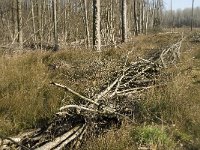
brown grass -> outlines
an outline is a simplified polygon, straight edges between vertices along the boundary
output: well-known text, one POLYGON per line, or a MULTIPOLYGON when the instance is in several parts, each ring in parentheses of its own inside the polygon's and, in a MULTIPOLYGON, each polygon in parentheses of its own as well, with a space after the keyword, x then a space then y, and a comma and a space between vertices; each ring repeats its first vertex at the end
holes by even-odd
MULTIPOLYGON (((70 94, 49 85, 51 81, 59 82, 68 85, 73 89, 78 92, 89 97, 93 96, 94 92, 98 92, 101 86, 105 84, 109 79, 110 76, 117 70, 119 70, 125 61, 127 52, 132 50, 133 45, 131 42, 125 45, 121 45, 119 49, 109 48, 101 53, 90 50, 72 49, 64 49, 56 53, 38 50, 36 51, 22 51, 24 52, 16 51, 15 52, 9 51, 2 51, 0 59, 0 75, 1 73, 0 82, 0 120, 1 124, 0 133, 2 134, 11 135, 27 129, 44 126, 52 116, 56 112, 60 106, 68 103, 77 98, 70 94)), ((134 51, 134 55, 130 55, 130 60, 136 59, 137 56, 141 56, 146 49, 140 49, 140 51, 134 51)), ((77 101, 74 103, 78 103, 78 99, 77 101)))
MULTIPOLYGON (((7 54, 1 54, 0 61, 0 71, 1 75, 0 80, 0 134, 12 135, 31 128, 40 127, 46 124, 61 105, 71 102, 78 103, 78 99, 72 95, 49 85, 50 81, 59 82, 68 85, 76 91, 86 96, 90 97, 101 89, 99 88, 109 81, 109 77, 123 66, 127 53, 133 49, 133 51, 129 57, 129 61, 134 61, 139 56, 143 56, 156 49, 164 48, 178 40, 181 34, 158 34, 156 35, 140 36, 135 38, 130 42, 125 45, 120 45, 118 49, 111 48, 107 49, 100 53, 89 50, 71 49, 66 49, 55 53, 42 51, 30 51, 7 54)), ((199 43, 195 44, 188 42, 184 42, 181 61, 176 67, 171 67, 167 69, 161 78, 165 79, 167 84, 158 89, 150 89, 139 103, 139 111, 138 125, 152 125, 165 126, 168 130, 168 135, 176 144, 176 146, 184 145, 186 149, 191 149, 199 146, 200 132, 200 100, 200 96, 199 92, 200 84, 200 62, 199 43)), ((101 150, 106 149, 116 150, 133 149, 138 148, 135 140, 130 138, 130 129, 137 127, 128 125, 116 131, 111 131, 88 143, 86 149, 92 150, 93 149, 101 150)))
MULTIPOLYGON (((139 108, 139 116, 137 122, 140 122, 139 127, 144 125, 144 129, 155 125, 166 126, 168 135, 164 135, 171 139, 170 145, 164 145, 161 147, 153 147, 156 149, 166 149, 166 147, 173 146, 169 149, 198 149, 200 145, 199 140, 200 142, 200 91, 199 93, 200 85, 200 56, 199 45, 197 42, 196 44, 185 41, 182 48, 182 57, 180 62, 174 67, 169 67, 161 78, 165 79, 167 84, 159 88, 149 90, 143 98, 138 104, 139 108)), ((116 146, 120 145, 120 142, 115 142, 118 140, 118 136, 112 137, 113 133, 108 132, 103 138, 101 137, 93 143, 88 147, 94 147, 98 149, 104 148, 107 149, 111 149, 116 146), (112 144, 114 140, 114 147, 112 144)), ((129 136, 123 137, 123 132, 127 136, 131 131, 130 129, 124 128, 126 130, 119 134, 122 135, 122 145, 127 142, 127 145, 121 149, 131 149, 134 144, 138 147, 137 142, 132 139, 133 143, 129 145, 131 137, 129 136)), ((148 133, 143 132, 143 134, 138 136, 140 138, 144 141, 149 141, 148 137, 144 138, 144 134, 148 133)), ((156 136, 156 130, 152 133, 156 136)), ((118 131, 113 135, 118 135, 118 131)), ((137 125, 135 128, 133 125, 133 128, 137 129, 137 125)))

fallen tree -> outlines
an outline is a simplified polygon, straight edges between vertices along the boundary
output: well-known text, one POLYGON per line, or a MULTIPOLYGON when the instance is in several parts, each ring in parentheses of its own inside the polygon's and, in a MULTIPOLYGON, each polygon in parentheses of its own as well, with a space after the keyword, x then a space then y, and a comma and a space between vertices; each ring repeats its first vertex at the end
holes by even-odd
POLYGON ((153 55, 148 59, 138 58, 138 61, 128 63, 127 58, 122 69, 112 76, 101 92, 97 94, 92 98, 89 98, 84 96, 65 85, 53 82, 50 84, 76 95, 82 102, 78 105, 74 104, 63 106, 48 125, 45 127, 29 134, 17 138, 11 138, 1 137, 4 139, 2 148, 9 149, 9 147, 17 149, 33 149, 40 150, 49 149, 56 150, 65 148, 70 149, 79 148, 80 145, 91 136, 102 134, 112 127, 120 127, 122 120, 125 119, 133 123, 135 122, 135 117, 137 114, 137 109, 135 106, 135 102, 139 99, 141 94, 148 89, 163 86, 164 83, 160 81, 160 75, 163 69, 172 64, 175 64, 180 58, 180 50, 183 39, 182 39, 168 48, 160 51, 153 55))

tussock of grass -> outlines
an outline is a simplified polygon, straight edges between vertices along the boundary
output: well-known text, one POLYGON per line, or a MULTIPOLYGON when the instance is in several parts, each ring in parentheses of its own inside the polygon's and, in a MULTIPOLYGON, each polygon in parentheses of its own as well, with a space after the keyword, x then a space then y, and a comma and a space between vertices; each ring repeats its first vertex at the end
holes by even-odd
POLYGON ((16 128, 16 132, 23 129, 36 127, 41 121, 45 120, 51 116, 58 106, 61 98, 62 98, 63 92, 52 88, 47 84, 50 82, 48 73, 48 69, 46 67, 42 62, 42 56, 45 55, 41 53, 35 54, 37 53, 25 53, 27 54, 16 55, 9 57, 5 56, 1 57, 0 62, 1 77, 0 80, 0 117, 1 122, 8 122, 4 125, 10 124, 10 132, 4 131, 4 129, 9 130, 4 127, 1 128, 1 132, 6 132, 4 133, 10 134, 14 133, 16 128))
POLYGON ((129 134, 130 134, 129 131, 131 128, 129 127, 124 127, 116 131, 110 131, 107 133, 97 138, 94 138, 87 142, 83 149, 86 150, 133 150, 137 149, 130 137, 129 134))

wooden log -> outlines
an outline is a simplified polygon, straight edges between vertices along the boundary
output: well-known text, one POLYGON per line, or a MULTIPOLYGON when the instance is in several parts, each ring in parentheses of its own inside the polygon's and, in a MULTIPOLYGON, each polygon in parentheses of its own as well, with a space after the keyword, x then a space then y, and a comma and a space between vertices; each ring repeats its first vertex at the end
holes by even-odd
POLYGON ((77 132, 70 137, 68 138, 55 148, 54 150, 60 150, 64 148, 65 148, 66 144, 67 145, 76 138, 82 135, 80 134, 83 133, 86 125, 83 125, 77 132))
POLYGON ((85 126, 83 126, 79 125, 75 127, 66 133, 61 136, 56 138, 52 141, 51 141, 44 145, 38 148, 35 148, 35 150, 48 150, 52 149, 56 147, 63 142, 69 138, 72 138, 70 137, 75 135, 74 134, 77 136, 76 132, 77 132, 85 126))

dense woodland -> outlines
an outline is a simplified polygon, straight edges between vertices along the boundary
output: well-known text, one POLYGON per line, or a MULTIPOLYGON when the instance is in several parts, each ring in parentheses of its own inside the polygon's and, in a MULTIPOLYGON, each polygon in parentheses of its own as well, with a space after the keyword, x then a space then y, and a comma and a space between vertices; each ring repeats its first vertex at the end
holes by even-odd
POLYGON ((117 42, 126 41, 128 37, 140 34, 147 34, 152 31, 158 31, 163 27, 168 27, 172 26, 175 27, 190 26, 193 19, 194 23, 194 27, 199 27, 200 22, 199 18, 199 7, 195 8, 192 16, 192 9, 188 8, 188 9, 173 11, 165 11, 163 0, 112 0, 108 1, 104 0, 94 0, 92 4, 90 0, 51 0, 17 0, 5 1, 0 1, 1 19, 0 23, 1 27, 0 32, 1 36, 0 39, 2 44, 14 43, 18 41, 22 45, 44 48, 46 48, 53 43, 56 50, 58 47, 58 43, 62 45, 69 44, 84 44, 89 47, 91 45, 100 45, 104 46, 113 45, 117 42))
POLYGON ((32 149, 41 150, 59 150, 63 149, 82 150, 140 150, 144 149, 155 150, 159 149, 198 150, 200 146, 200 53, 200 7, 195 7, 195 0, 191 0, 191 6, 185 9, 173 10, 173 3, 171 3, 171 10, 166 10, 164 0, 0 0, 0 149, 7 150, 28 150, 32 149))
POLYGON ((95 45, 95 43, 90 39, 95 38, 95 35, 101 37, 102 46, 113 45, 117 42, 125 41, 127 37, 140 34, 147 34, 150 30, 159 28, 162 21, 163 10, 164 6, 162 0, 120 0, 100 0, 102 1, 97 0, 92 2, 91 0, 57 0, 53 1, 47 0, 20 0, 2 1, 0 3, 1 17, 1 35, 0 39, 2 44, 14 43, 17 41, 24 45, 35 44, 31 46, 41 47, 41 48, 47 44, 60 42, 58 44, 85 44, 86 46, 95 45), (95 26, 100 29, 95 30, 95 26), (96 35, 96 33, 101 35, 96 35))

